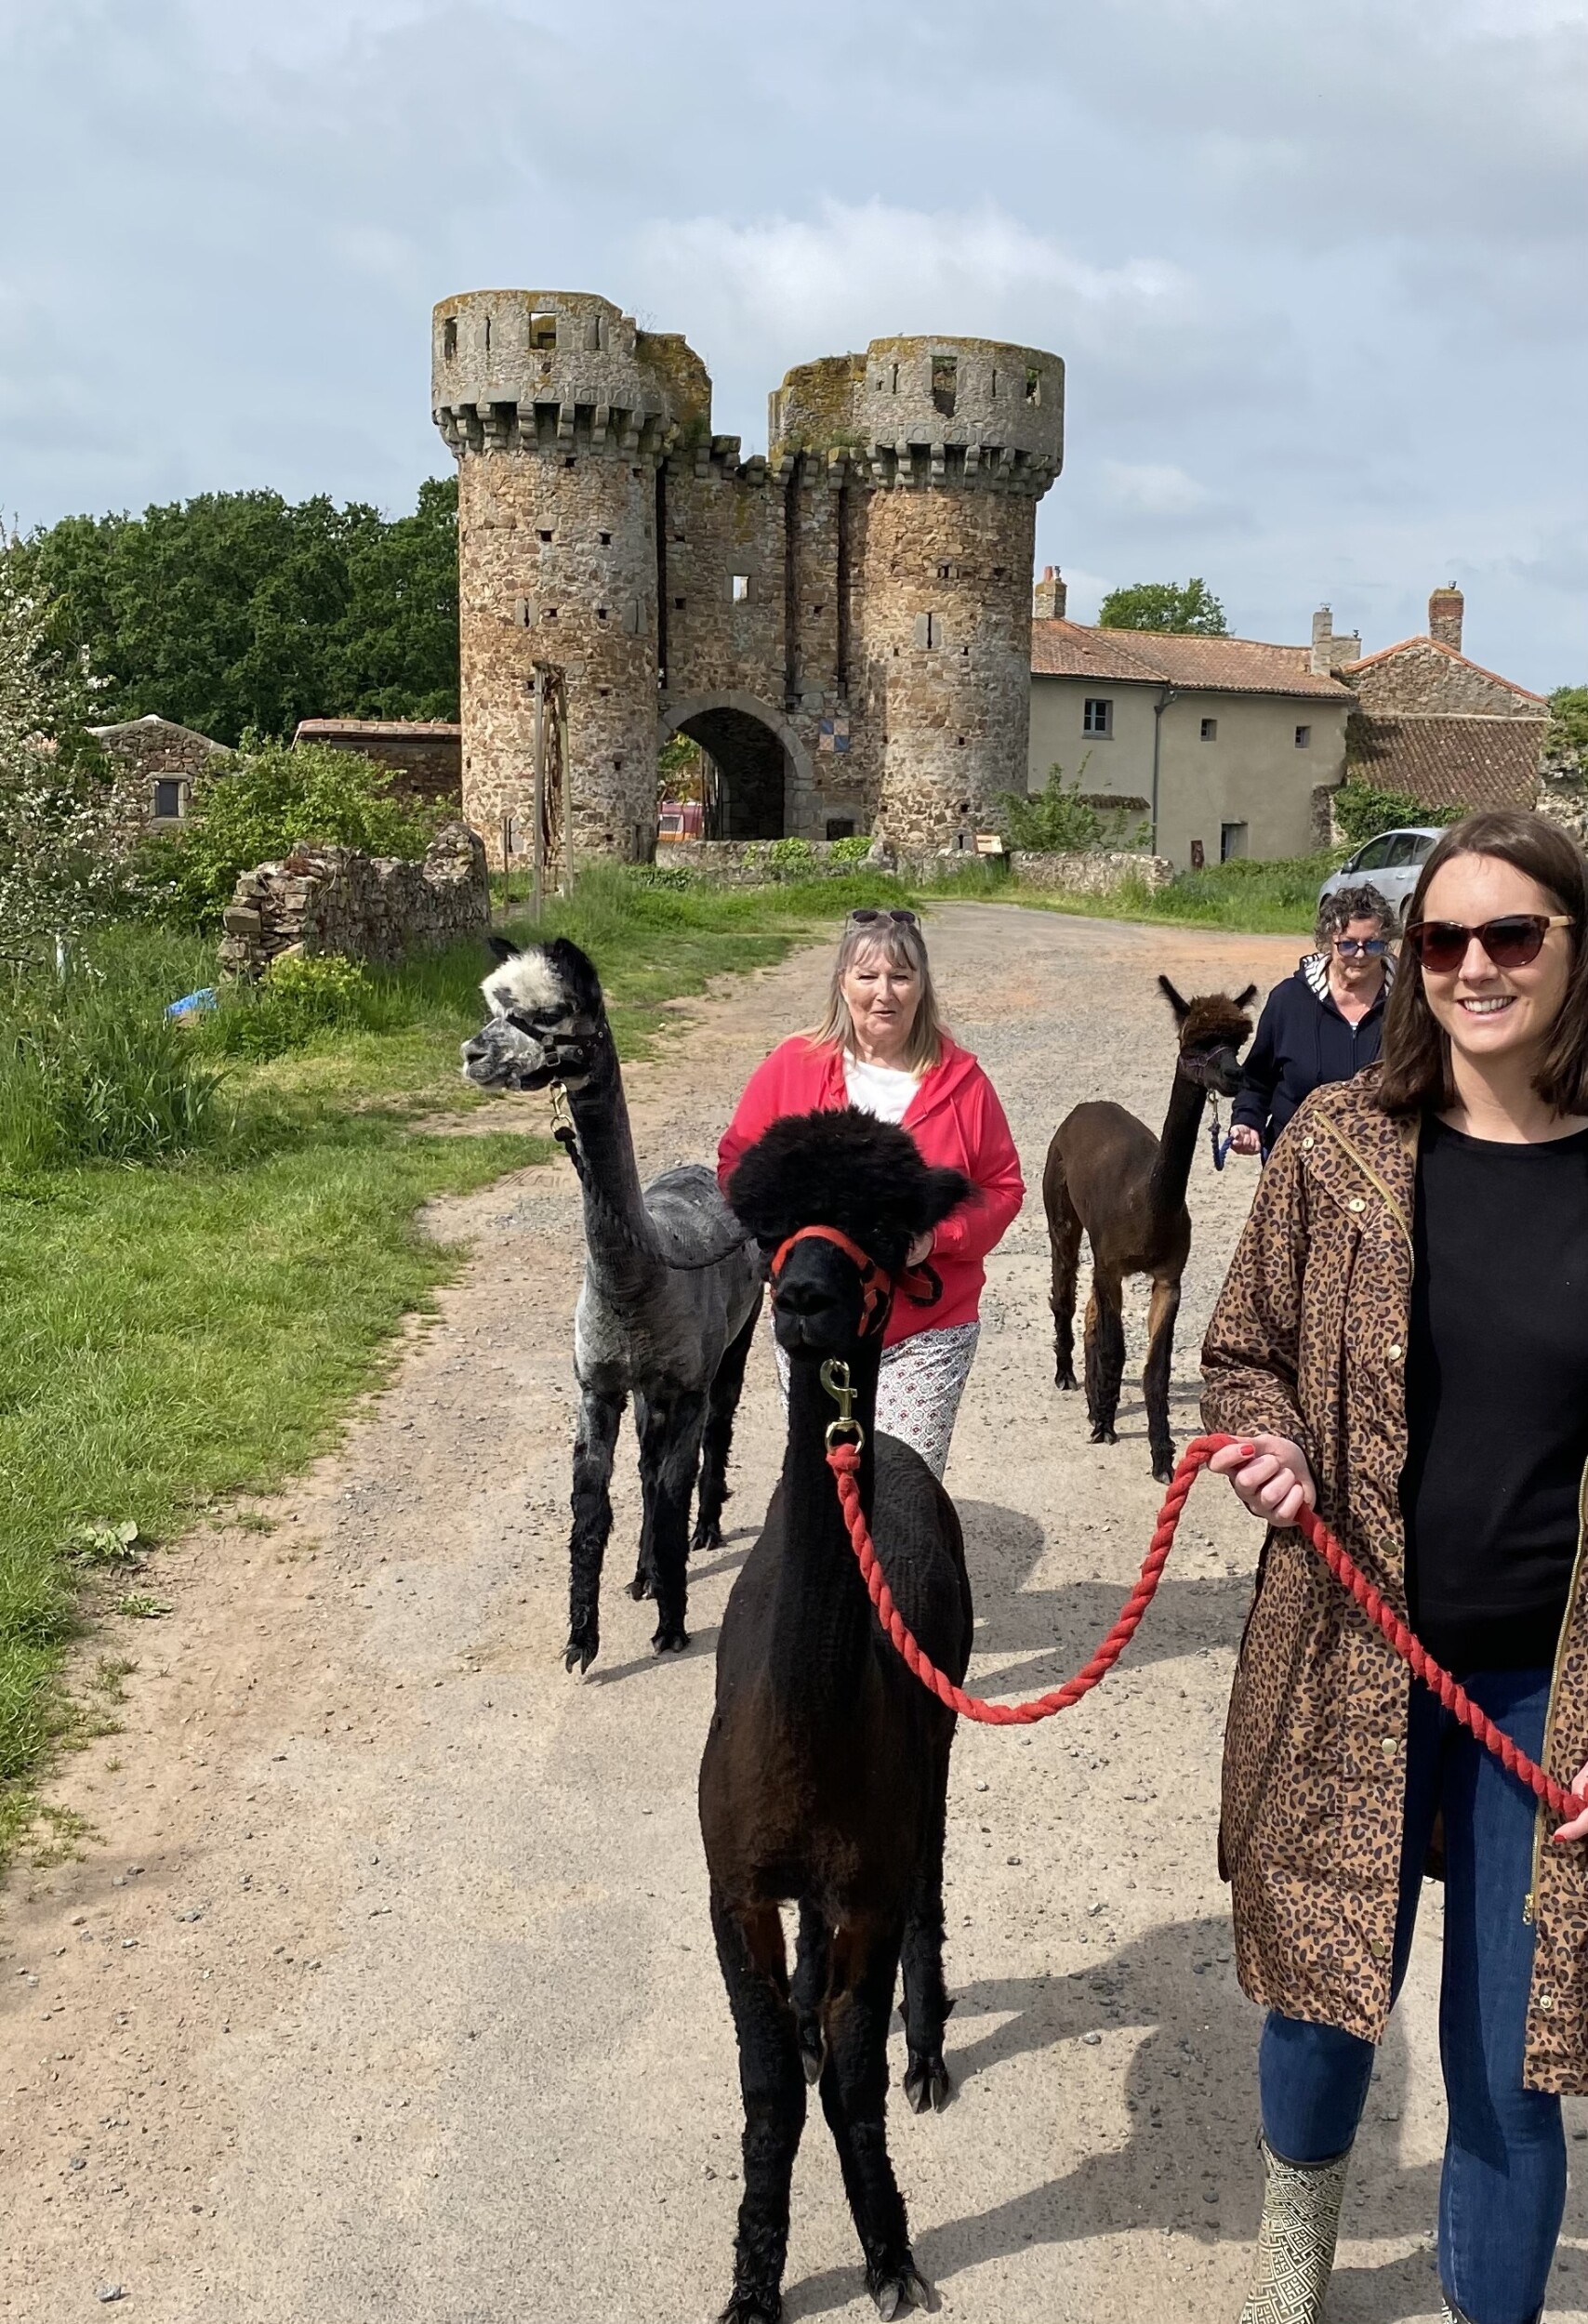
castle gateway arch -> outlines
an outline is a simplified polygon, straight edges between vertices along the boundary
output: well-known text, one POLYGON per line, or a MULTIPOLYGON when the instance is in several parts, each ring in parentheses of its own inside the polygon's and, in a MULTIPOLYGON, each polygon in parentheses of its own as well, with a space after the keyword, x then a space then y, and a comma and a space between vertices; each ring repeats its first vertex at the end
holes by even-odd
POLYGON ((457 464, 464 813, 483 833, 527 811, 533 792, 535 667, 563 673, 576 859, 647 860, 656 844, 658 733, 689 733, 721 772, 723 836, 823 838, 835 829, 876 830, 906 850, 963 847, 1003 790, 1025 787, 1027 771, 1035 511, 1063 460, 1064 363, 1044 350, 964 337, 891 338, 792 368, 770 400, 768 453, 743 456, 739 438, 712 432, 711 384, 703 363, 679 335, 642 330, 610 301, 589 293, 511 290, 464 293, 438 303, 432 318, 432 415, 457 464))
POLYGON ((688 698, 663 707, 658 731, 658 748, 678 733, 696 743, 711 763, 715 780, 708 785, 705 837, 714 839, 774 839, 800 830, 809 816, 803 812, 814 790, 810 757, 792 722, 753 696, 736 691, 688 698))

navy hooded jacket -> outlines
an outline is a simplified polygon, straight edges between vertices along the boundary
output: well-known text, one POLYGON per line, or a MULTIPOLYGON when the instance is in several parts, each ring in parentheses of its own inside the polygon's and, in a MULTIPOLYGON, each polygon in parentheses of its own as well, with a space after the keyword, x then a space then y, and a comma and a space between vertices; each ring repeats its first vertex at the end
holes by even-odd
POLYGON ((1329 954, 1317 952, 1303 958, 1294 973, 1271 990, 1243 1069, 1243 1088, 1232 1105, 1231 1122, 1258 1130, 1265 1155, 1304 1097, 1322 1084, 1348 1080, 1379 1057, 1384 1001, 1394 974, 1394 959, 1385 957, 1383 981, 1372 1007, 1355 1026, 1342 1015, 1329 990, 1329 954))

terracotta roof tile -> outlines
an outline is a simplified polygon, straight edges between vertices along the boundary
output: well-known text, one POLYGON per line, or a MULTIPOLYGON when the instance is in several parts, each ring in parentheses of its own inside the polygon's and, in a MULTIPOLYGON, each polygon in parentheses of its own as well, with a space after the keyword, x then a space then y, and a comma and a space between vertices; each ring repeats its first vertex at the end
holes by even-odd
POLYGON ((1347 777, 1358 776, 1381 789, 1403 791, 1432 804, 1462 805, 1475 810, 1533 806, 1537 792, 1538 768, 1548 720, 1479 714, 1394 717, 1357 712, 1353 714, 1347 725, 1347 777))
POLYGON ((1032 673, 1118 683, 1170 684, 1187 691, 1276 694, 1350 702, 1350 690, 1330 677, 1311 672, 1309 647, 1273 644, 1239 639, 1104 629, 1060 619, 1033 621, 1032 673))

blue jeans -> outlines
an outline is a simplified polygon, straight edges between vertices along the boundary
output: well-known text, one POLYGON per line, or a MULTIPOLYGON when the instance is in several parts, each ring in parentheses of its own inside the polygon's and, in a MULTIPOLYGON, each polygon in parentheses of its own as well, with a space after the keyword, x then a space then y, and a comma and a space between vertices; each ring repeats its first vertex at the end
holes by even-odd
MULTIPOLYGON (((1564 2210, 1567 2162, 1558 2098, 1522 2088, 1525 2027, 1535 1938, 1522 1914, 1533 1867, 1534 1800, 1418 1683, 1410 1697, 1405 1825, 1391 1992, 1398 1994, 1409 1952, 1423 1864, 1436 1812, 1443 1809, 1447 1899, 1439 2028, 1449 2120, 1437 2219, 1439 2271, 1446 2297, 1475 2324, 1530 2324, 1540 2315, 1564 2210)), ((1266 2019, 1260 2050, 1261 2108, 1265 2139, 1276 2155, 1296 2163, 1327 2161, 1351 2146, 1366 2102, 1375 2047, 1338 2028, 1294 2020, 1274 2012, 1266 2019)), ((1550 1673, 1537 1670, 1472 1674, 1463 1681, 1469 1694, 1535 1760, 1542 1754, 1550 1673)))

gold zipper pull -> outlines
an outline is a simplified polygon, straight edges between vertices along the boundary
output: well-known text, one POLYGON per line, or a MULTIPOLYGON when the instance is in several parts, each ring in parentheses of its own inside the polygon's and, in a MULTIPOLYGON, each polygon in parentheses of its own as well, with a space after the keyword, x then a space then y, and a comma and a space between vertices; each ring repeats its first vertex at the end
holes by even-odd
POLYGON ((1531 1926, 1534 1922, 1535 1913, 1535 1902, 1534 1894, 1530 1889, 1526 1895, 1523 1901, 1522 1919, 1524 1925, 1531 1926))

